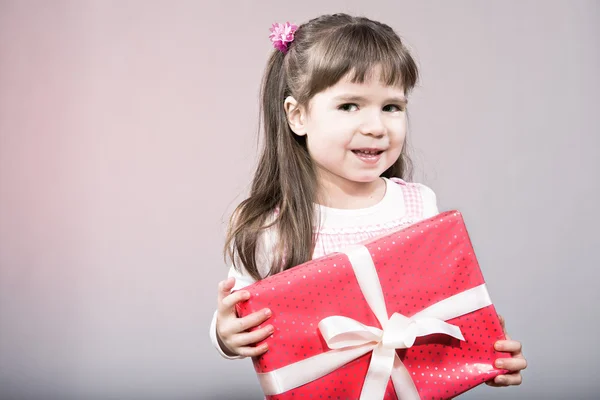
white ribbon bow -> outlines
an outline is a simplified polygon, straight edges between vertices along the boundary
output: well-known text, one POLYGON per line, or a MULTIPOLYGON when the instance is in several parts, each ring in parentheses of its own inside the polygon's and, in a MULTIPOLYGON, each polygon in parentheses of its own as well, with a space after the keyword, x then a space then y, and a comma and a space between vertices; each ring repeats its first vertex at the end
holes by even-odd
POLYGON ((396 353, 396 349, 410 348, 418 337, 438 333, 445 334, 461 340, 465 340, 459 328, 444 321, 467 314, 492 304, 485 284, 473 288, 452 296, 432 305, 410 317, 395 312, 389 319, 382 290, 374 264, 367 248, 361 244, 342 251, 348 256, 365 299, 380 323, 383 329, 365 325, 348 317, 340 316, 327 317, 320 321, 319 329, 328 345, 332 350, 294 363, 270 372, 257 374, 265 395, 272 395, 282 393, 315 380, 331 372, 349 362, 371 351, 372 355, 361 393, 361 400, 383 399, 388 382, 391 377, 398 400, 420 400, 418 392, 407 370, 396 353))

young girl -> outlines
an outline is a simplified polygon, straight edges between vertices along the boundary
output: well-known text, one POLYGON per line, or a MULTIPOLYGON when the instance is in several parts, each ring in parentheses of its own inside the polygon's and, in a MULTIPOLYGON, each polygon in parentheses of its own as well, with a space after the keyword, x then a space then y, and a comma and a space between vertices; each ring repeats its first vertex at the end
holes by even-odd
MULTIPOLYGON (((268 350, 267 345, 254 346, 275 331, 269 324, 252 332, 247 331, 271 317, 268 309, 240 318, 236 316, 235 305, 250 298, 248 292, 240 289, 258 280, 308 261, 438 214, 435 192, 422 184, 408 183, 411 163, 406 153, 407 97, 417 81, 418 73, 416 64, 396 33, 387 25, 364 18, 337 14, 321 16, 300 26, 273 24, 271 39, 275 47, 267 65, 261 93, 261 110, 265 133, 262 154, 253 180, 250 196, 238 206, 230 222, 225 249, 233 263, 227 280, 218 284, 218 306, 210 330, 212 341, 223 356, 229 359, 258 356, 268 350)), ((498 350, 512 353, 512 358, 499 359, 495 366, 512 371, 487 383, 493 386, 520 385, 521 371, 526 365, 519 342, 508 339, 495 343, 498 350)))

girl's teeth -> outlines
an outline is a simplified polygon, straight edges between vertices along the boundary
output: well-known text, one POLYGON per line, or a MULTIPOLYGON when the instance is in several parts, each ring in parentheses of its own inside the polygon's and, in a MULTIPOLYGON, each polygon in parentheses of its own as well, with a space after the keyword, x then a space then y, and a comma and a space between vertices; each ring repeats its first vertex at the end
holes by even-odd
POLYGON ((362 154, 371 155, 375 155, 378 153, 375 151, 365 151, 357 150, 356 152, 362 154))

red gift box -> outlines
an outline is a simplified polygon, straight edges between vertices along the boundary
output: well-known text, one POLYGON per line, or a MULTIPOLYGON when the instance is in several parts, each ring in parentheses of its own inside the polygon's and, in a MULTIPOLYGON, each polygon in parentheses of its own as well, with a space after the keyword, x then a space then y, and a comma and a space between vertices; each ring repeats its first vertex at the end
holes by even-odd
POLYGON ((313 398, 317 394, 326 399, 449 399, 507 371, 493 368, 495 359, 510 356, 495 351, 493 345, 497 340, 505 339, 496 311, 490 299, 461 214, 457 211, 449 211, 392 233, 306 263, 257 282, 245 288, 252 294, 248 301, 238 304, 237 313, 241 317, 268 307, 273 315, 267 322, 275 327, 273 335, 266 339, 270 350, 253 360, 260 383, 268 399, 313 398))

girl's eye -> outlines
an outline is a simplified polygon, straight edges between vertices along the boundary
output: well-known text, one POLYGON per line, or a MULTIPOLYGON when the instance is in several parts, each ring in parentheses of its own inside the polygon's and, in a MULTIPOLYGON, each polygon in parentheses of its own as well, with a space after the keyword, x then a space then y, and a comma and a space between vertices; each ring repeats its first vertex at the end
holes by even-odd
POLYGON ((392 112, 404 111, 405 108, 401 106, 392 104, 384 106, 383 110, 385 111, 392 112))
POLYGON ((338 109, 342 110, 343 111, 354 111, 359 108, 358 107, 356 104, 352 103, 347 103, 339 106, 338 109))

